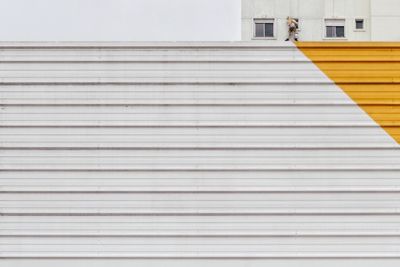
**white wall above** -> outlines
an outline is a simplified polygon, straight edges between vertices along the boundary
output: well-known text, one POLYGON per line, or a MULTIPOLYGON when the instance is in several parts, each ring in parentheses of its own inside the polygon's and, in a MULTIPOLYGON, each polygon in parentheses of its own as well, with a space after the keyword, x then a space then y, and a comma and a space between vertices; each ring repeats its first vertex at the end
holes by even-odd
POLYGON ((0 41, 7 41, 229 41, 240 40, 240 0, 107 0, 0 0, 0 41))
POLYGON ((400 41, 400 12, 400 1, 396 0, 242 0, 242 40, 260 40, 260 38, 254 38, 254 18, 267 18, 275 20, 275 36, 271 39, 286 40, 288 33, 286 22, 287 15, 300 20, 300 40, 305 41, 332 41, 337 39, 343 41, 400 41), (342 19, 345 27, 345 38, 326 38, 326 23, 327 19, 342 19), (355 22, 358 19, 364 19, 364 29, 356 29, 355 22))

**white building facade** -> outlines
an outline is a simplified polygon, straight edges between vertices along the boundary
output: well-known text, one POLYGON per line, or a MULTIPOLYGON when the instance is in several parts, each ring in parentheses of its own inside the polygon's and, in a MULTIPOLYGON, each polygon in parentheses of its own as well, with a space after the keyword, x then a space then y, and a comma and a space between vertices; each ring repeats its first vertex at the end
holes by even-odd
POLYGON ((288 16, 297 19, 299 23, 299 36, 301 41, 400 41, 400 1, 396 0, 242 0, 242 40, 246 41, 255 40, 283 40, 287 38, 287 29, 286 20, 288 16))

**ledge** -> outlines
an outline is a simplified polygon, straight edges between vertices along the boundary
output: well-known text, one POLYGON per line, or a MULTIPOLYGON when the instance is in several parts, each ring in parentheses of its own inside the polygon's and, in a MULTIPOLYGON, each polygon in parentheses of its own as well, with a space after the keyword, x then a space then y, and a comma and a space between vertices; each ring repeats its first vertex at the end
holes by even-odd
POLYGON ((63 48, 173 48, 225 48, 262 48, 266 47, 273 48, 292 48, 296 46, 291 42, 268 40, 260 40, 256 42, 252 41, 213 42, 0 42, 0 49, 4 48, 25 49, 38 49, 43 48, 47 49, 56 48, 58 49, 63 48))
POLYGON ((300 48, 313 48, 317 47, 330 48, 389 48, 387 49, 394 48, 400 48, 400 42, 355 42, 335 41, 325 41, 320 42, 299 42, 295 44, 300 48))

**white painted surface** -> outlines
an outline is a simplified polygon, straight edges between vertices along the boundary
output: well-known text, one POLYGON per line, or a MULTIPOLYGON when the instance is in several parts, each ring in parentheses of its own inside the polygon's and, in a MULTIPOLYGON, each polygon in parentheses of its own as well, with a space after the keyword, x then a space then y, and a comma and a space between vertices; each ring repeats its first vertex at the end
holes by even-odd
POLYGON ((0 0, 0 8, 1 12, 0 19, 0 41, 6 41, 236 41, 240 40, 240 0, 120 0, 0 0))
POLYGON ((302 41, 332 41, 332 39, 325 38, 325 19, 345 19, 346 38, 342 40, 351 41, 400 41, 400 17, 399 13, 400 7, 400 1, 394 0, 287 0, 242 0, 242 40, 255 40, 253 34, 253 22, 254 18, 274 18, 277 24, 276 29, 277 29, 276 40, 283 40, 287 38, 287 29, 286 20, 287 16, 291 16, 300 20, 300 30, 299 34, 302 41), (365 26, 365 30, 355 30, 355 19, 364 19, 365 26))
POLYGON ((324 40, 324 19, 339 18, 346 18, 346 40, 353 41, 400 41, 400 31, 398 26, 400 22, 400 2, 396 0, 241 0, 211 0, 101 0, 0 0, 1 17, 0 40, 5 41, 228 41, 253 40, 253 18, 275 18, 277 23, 277 34, 275 40, 285 40, 287 36, 286 16, 292 16, 300 19, 300 39, 306 41, 324 40), (355 30, 355 19, 365 19, 365 31, 355 30))
POLYGON ((225 266, 383 266, 398 266, 400 237, 399 193, 400 183, 400 151, 398 145, 336 86, 295 48, 289 44, 272 45, 244 43, 155 44, 111 43, 45 43, 37 44, 1 43, 0 92, 0 191, 0 266, 225 266))
POLYGON ((374 40, 379 41, 400 41, 400 32, 399 28, 400 22, 400 17, 399 13, 400 9, 400 2, 395 0, 372 0, 371 5, 371 28, 374 33, 374 40))

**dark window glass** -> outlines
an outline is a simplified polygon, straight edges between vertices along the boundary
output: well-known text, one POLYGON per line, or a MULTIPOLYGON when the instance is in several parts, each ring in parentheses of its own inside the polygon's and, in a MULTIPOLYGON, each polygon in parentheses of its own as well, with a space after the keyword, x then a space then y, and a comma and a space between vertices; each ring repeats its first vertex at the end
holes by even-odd
POLYGON ((343 26, 327 26, 326 29, 326 37, 329 38, 344 38, 345 36, 345 27, 343 26))
POLYGON ((268 37, 273 37, 274 35, 274 24, 272 23, 266 23, 265 26, 265 36, 268 37))
POLYGON ((255 37, 262 37, 260 38, 267 37, 274 37, 274 23, 255 23, 255 37))
POLYGON ((345 32, 344 28, 345 30, 344 26, 337 26, 336 29, 336 37, 340 38, 344 38, 345 36, 345 32))
POLYGON ((327 26, 326 29, 326 37, 331 38, 335 37, 334 32, 334 27, 332 26, 327 26))
POLYGON ((255 36, 258 37, 262 37, 266 36, 263 34, 265 34, 264 29, 264 24, 262 23, 256 23, 255 26, 255 36))
POLYGON ((356 20, 356 29, 364 29, 364 20, 360 19, 358 20, 356 20))

